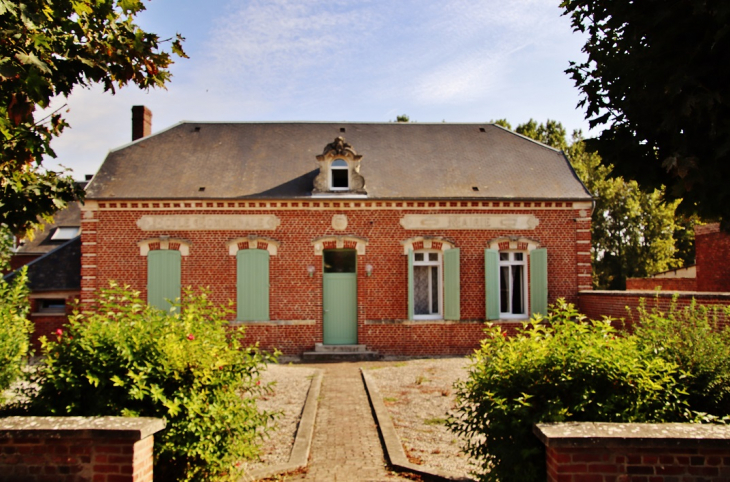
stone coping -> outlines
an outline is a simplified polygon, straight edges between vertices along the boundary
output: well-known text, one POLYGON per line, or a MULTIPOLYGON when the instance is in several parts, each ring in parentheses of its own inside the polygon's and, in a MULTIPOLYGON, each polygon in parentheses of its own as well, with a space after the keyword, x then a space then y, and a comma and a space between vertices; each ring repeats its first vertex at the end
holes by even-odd
POLYGON ((691 297, 699 300, 704 299, 730 299, 730 292, 687 291, 675 290, 658 291, 656 290, 641 290, 635 289, 633 290, 584 290, 578 291, 579 295, 583 295, 598 294, 602 296, 639 296, 648 300, 655 297, 666 298, 671 298, 678 294, 681 298, 691 297))
POLYGON ((164 429, 166 425, 163 419, 148 417, 116 417, 112 416, 100 417, 30 417, 14 416, 12 417, 0 418, 0 438, 41 437, 51 437, 55 438, 66 437, 93 436, 130 438, 140 440, 145 438, 164 429))
POLYGON ((323 371, 316 368, 314 377, 311 382, 302 412, 291 453, 288 462, 270 467, 258 469, 245 474, 238 482, 246 482, 272 478, 279 480, 278 475, 295 472, 307 466, 312 442, 320 393, 322 383, 323 371))
POLYGON ((535 435, 548 447, 585 447, 594 446, 609 447, 630 446, 653 447, 662 447, 682 445, 699 446, 706 445, 714 447, 730 447, 730 426, 709 424, 675 423, 609 423, 587 422, 564 422, 556 423, 537 424, 532 428, 535 435))

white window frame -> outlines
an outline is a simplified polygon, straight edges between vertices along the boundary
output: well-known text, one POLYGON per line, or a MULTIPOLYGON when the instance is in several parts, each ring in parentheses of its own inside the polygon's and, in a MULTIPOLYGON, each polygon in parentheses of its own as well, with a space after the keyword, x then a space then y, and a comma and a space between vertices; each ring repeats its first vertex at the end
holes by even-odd
POLYGON ((331 191, 350 191, 350 186, 349 165, 346 160, 341 158, 337 158, 332 161, 330 166, 329 173, 329 183, 331 191), (335 187, 333 180, 333 171, 336 170, 343 170, 347 171, 347 187, 335 187), (343 162, 345 165, 343 166, 339 165, 335 165, 339 161, 343 162))
MULTIPOLYGON (((413 251, 413 267, 414 299, 412 300, 414 313, 412 317, 416 320, 440 320, 444 318, 443 312, 444 308, 443 303, 444 280, 443 252, 438 250, 427 249, 413 251), (438 302, 438 309, 437 313, 423 314, 415 314, 415 268, 418 266, 436 266, 438 270, 438 281, 439 285, 437 290, 438 302), (429 253, 436 253, 438 258, 436 261, 428 261, 429 253), (424 254, 424 261, 418 261, 415 259, 417 254, 424 254)), ((433 277, 429 276, 429 297, 433 291, 430 284, 433 277)), ((429 301, 429 307, 432 306, 432 298, 429 301)))
MULTIPOLYGON (((528 251, 505 250, 499 251, 498 273, 500 284, 499 289, 500 319, 529 319, 531 313, 529 303, 528 276, 528 251), (501 272, 503 267, 511 267, 513 266, 522 266, 523 280, 522 296, 523 300, 524 313, 519 314, 503 311, 501 294, 502 292, 502 279, 501 272), (513 259, 515 254, 522 254, 523 259, 518 261, 513 259), (503 253, 508 254, 508 260, 501 260, 503 253)), ((510 280, 508 285, 509 289, 509 299, 512 300, 512 271, 510 268, 509 272, 510 280)))

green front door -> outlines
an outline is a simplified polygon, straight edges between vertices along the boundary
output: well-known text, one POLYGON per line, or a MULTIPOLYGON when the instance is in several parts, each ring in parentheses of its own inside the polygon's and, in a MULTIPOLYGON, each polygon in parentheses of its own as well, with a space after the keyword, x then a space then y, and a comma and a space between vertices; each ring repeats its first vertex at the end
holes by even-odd
POLYGON ((335 250, 325 250, 323 254, 324 267, 323 272, 323 343, 331 345, 350 344, 357 344, 357 275, 356 271, 357 261, 356 251, 348 249, 339 249, 335 250))

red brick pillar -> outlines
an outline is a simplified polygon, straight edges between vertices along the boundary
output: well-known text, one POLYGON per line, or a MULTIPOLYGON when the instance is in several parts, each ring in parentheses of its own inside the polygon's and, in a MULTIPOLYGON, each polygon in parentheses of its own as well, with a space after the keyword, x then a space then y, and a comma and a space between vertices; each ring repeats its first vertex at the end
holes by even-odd
POLYGON ((150 418, 100 417, 10 417, 0 419, 0 481, 17 481, 40 482, 44 481, 65 482, 153 482, 153 434, 165 428, 165 423, 160 419, 150 418))
POLYGON ((536 424, 534 431, 546 447, 547 482, 717 482, 730 480, 730 427, 718 425, 686 424, 673 423, 661 424, 575 423, 536 424))

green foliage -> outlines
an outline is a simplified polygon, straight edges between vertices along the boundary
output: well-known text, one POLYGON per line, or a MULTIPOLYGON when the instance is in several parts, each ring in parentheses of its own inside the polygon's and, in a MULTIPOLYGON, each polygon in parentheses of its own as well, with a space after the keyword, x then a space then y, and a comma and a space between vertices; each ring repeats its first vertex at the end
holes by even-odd
POLYGON ((11 384, 22 376, 30 351, 30 341, 29 336, 33 329, 32 323, 27 319, 30 307, 28 297, 29 292, 27 286, 26 268, 22 268, 10 283, 0 278, 0 403, 5 402, 3 392, 9 388, 11 384))
POLYGON ((625 289, 627 277, 644 277, 692 263, 694 257, 693 228, 697 221, 696 217, 677 219, 675 212, 679 201, 664 202, 664 188, 643 191, 636 181, 629 181, 612 175, 613 166, 603 162, 599 155, 588 151, 580 131, 574 132, 570 144, 567 139, 565 129, 560 122, 548 119, 543 125, 531 119, 526 123, 516 126, 516 132, 565 152, 577 174, 595 200, 595 207, 592 214, 592 258, 594 287, 600 289, 625 289))
POLYGON ((691 417, 684 402, 685 395, 677 381, 680 374, 677 365, 643 349, 632 337, 620 337, 609 321, 587 321, 562 299, 557 301, 546 319, 534 319, 522 327, 514 337, 507 337, 498 325, 488 328, 480 349, 473 356, 468 380, 457 384, 458 415, 449 425, 467 440, 466 450, 482 467, 481 480, 507 482, 545 481, 544 447, 532 432, 533 424, 541 422, 587 421, 602 422, 665 422, 686 421, 691 417))
POLYGON ((401 123, 409 123, 410 121, 410 119, 408 115, 404 114, 402 115, 398 115, 396 118, 396 122, 401 123))
POLYGON ((587 55, 584 61, 572 63, 568 71, 582 95, 580 105, 584 107, 591 126, 606 127, 592 144, 607 162, 615 165, 618 173, 639 182, 645 189, 667 186, 667 196, 682 200, 681 206, 685 214, 697 213, 704 219, 722 218, 725 230, 730 226, 730 195, 725 182, 730 178, 730 26, 730 3, 724 0, 691 1, 683 0, 668 2, 661 0, 563 0, 561 6, 566 14, 571 16, 573 29, 586 38, 583 52, 587 55))
POLYGON ((675 301, 668 312, 663 312, 657 308, 648 310, 643 303, 639 308, 640 320, 635 329, 635 337, 638 344, 669 362, 677 364, 687 375, 678 381, 688 394, 689 405, 693 411, 708 414, 710 419, 730 417, 730 331, 726 325, 719 325, 720 316, 730 317, 730 307, 708 307, 696 304, 694 300, 689 306, 678 308, 675 301))
POLYGON ((227 311, 216 306, 204 291, 196 294, 187 289, 182 300, 168 313, 147 306, 139 297, 139 293, 113 285, 99 295, 97 311, 90 313, 75 313, 56 340, 42 340, 45 364, 39 372, 40 391, 31 401, 30 412, 35 414, 89 416, 114 415, 160 417, 166 420, 167 428, 155 437, 155 475, 163 480, 235 480, 240 474, 237 468, 241 461, 255 456, 262 431, 273 414, 258 411, 254 398, 265 388, 260 385, 259 375, 263 362, 274 359, 253 347, 242 347, 242 329, 229 329, 225 316, 227 311))
POLYGON ((545 124, 539 124, 531 118, 527 123, 518 125, 515 132, 560 150, 566 150, 568 147, 566 136, 566 130, 560 122, 549 119, 545 124))
MULTIPOLYGON (((56 157, 49 143, 68 126, 59 110, 40 120, 34 118, 34 112, 48 107, 54 96, 67 97, 76 86, 87 86, 98 83, 111 92, 131 83, 141 88, 162 87, 170 80, 171 54, 159 49, 161 42, 157 35, 144 31, 133 23, 136 15, 145 8, 142 0, 61 0, 50 2, 43 0, 0 0, 0 94, 0 178, 3 188, 0 196, 0 222, 6 224, 13 232, 21 234, 37 225, 39 216, 46 219, 69 202, 83 195, 69 177, 45 171, 40 166, 44 156, 56 157)), ((178 36, 171 44, 171 53, 185 58, 181 46, 182 37, 178 36)))

